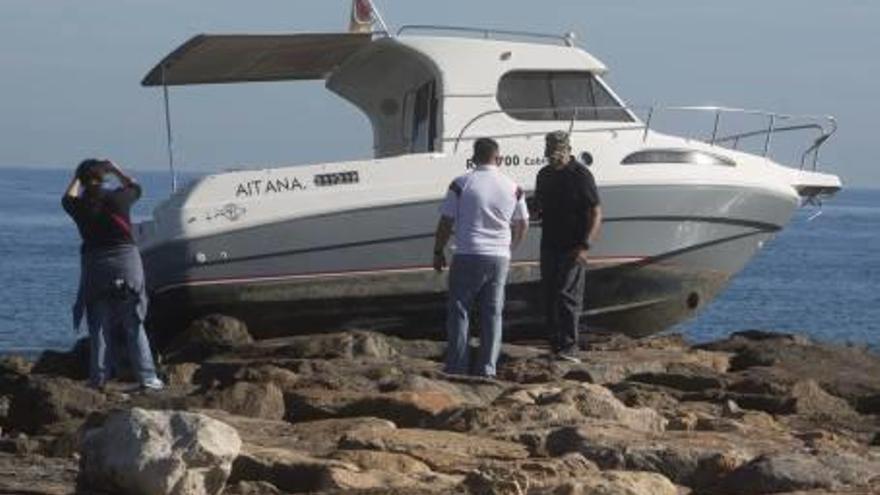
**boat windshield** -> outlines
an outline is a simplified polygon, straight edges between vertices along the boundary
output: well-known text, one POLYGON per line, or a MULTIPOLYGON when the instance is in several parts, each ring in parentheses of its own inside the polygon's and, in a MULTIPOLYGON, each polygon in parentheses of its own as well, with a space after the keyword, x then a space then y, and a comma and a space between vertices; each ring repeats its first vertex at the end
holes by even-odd
POLYGON ((632 117, 596 75, 586 71, 514 71, 506 74, 500 80, 497 95, 498 102, 502 110, 515 119, 533 121, 569 121, 573 119, 583 121, 633 122, 632 117))

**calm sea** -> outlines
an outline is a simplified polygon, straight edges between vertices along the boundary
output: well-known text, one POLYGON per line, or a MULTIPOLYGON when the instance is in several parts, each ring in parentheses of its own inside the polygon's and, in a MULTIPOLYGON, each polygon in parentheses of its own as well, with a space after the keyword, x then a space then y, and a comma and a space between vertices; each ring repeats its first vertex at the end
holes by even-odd
MULTIPOLYGON (((880 190, 847 190, 825 205, 822 215, 810 221, 813 210, 802 210, 789 227, 764 249, 716 301, 695 320, 682 326, 681 330, 696 340, 717 338, 735 330, 758 328, 801 332, 824 340, 880 346, 880 190)), ((78 240, 75 228, 60 209, 60 196, 69 178, 68 171, 0 169, 0 352, 34 352, 47 348, 68 348, 73 341, 69 310, 78 280, 78 240)), ((144 219, 168 190, 167 174, 142 172, 139 176, 147 195, 137 206, 135 216, 144 219)))

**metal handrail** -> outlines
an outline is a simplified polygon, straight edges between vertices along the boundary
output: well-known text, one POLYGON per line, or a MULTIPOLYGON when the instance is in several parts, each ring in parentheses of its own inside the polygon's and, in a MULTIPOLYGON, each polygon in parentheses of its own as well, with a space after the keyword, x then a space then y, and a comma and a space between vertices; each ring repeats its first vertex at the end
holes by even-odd
POLYGON ((479 35, 484 39, 491 39, 495 36, 504 36, 529 38, 543 40, 561 41, 566 46, 574 46, 575 37, 573 33, 568 33, 564 35, 556 35, 552 34, 523 31, 505 30, 456 26, 416 24, 412 25, 405 25, 399 28, 397 32, 398 36, 407 31, 444 31, 462 34, 475 34, 479 35))
MULTIPOLYGON (((604 107, 582 107, 573 106, 569 107, 556 107, 521 109, 496 109, 483 112, 475 116, 464 125, 456 138, 443 138, 443 142, 454 141, 454 151, 457 151, 462 140, 469 140, 477 138, 465 137, 464 133, 477 122, 492 115, 502 114, 557 111, 573 111, 574 115, 570 121, 568 132, 573 133, 610 132, 625 130, 642 130, 646 128, 645 124, 640 124, 631 113, 633 107, 612 106, 604 107), (634 118, 632 125, 585 129, 575 129, 574 124, 577 120, 578 112, 583 110, 595 111, 608 110, 618 110, 627 112, 634 118)), ((546 134, 545 131, 531 131, 527 132, 493 136, 498 138, 523 137, 546 134)))
MULTIPOLYGON (((658 106, 580 106, 516 109, 498 109, 486 111, 477 115, 465 124, 455 138, 444 138, 443 142, 454 141, 454 151, 458 150, 461 141, 475 139, 464 135, 478 121, 493 115, 502 114, 507 115, 519 113, 558 111, 573 112, 571 119, 566 119, 569 123, 569 132, 576 133, 614 132, 630 130, 643 130, 643 141, 646 141, 653 122, 660 111, 710 112, 715 116, 711 137, 705 142, 713 146, 733 142, 733 149, 737 149, 741 140, 764 135, 764 148, 762 156, 766 157, 770 155, 773 136, 783 133, 811 129, 819 131, 819 135, 801 156, 800 168, 805 169, 807 157, 813 154, 812 169, 817 170, 819 149, 837 130, 836 119, 832 116, 801 115, 785 114, 759 110, 714 106, 658 106), (632 125, 626 126, 619 125, 595 128, 577 129, 575 125, 581 112, 624 111, 634 118, 632 125), (720 137, 718 135, 723 115, 728 114, 754 115, 768 118, 768 128, 720 137), (817 122, 806 124, 779 126, 779 122, 796 119, 803 120, 824 121, 827 126, 817 122), (643 124, 638 121, 634 112, 639 110, 647 110, 647 117, 643 124)), ((542 130, 494 136, 500 138, 533 136, 545 133, 542 130)))
MULTIPOLYGON (((817 165, 818 155, 815 153, 834 132, 826 133, 824 127, 818 124, 804 124, 802 125, 796 125, 780 127, 775 127, 773 130, 774 134, 778 134, 811 129, 819 131, 820 135, 815 139, 813 144, 802 153, 800 164, 802 169, 804 168, 808 157, 812 152, 814 156, 813 164, 814 170, 817 165)), ((759 130, 740 133, 716 139, 715 144, 720 144, 733 142, 732 149, 737 150, 740 140, 766 135, 768 131, 767 129, 759 129, 759 130)))

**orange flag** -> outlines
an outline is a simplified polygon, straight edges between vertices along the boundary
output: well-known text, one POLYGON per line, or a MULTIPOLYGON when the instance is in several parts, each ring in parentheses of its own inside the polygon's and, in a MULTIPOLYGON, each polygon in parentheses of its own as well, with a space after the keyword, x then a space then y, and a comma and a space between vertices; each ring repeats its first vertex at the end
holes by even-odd
POLYGON ((370 0, 353 0, 350 26, 349 31, 353 33, 368 33, 372 32, 372 28, 375 20, 374 8, 370 0))

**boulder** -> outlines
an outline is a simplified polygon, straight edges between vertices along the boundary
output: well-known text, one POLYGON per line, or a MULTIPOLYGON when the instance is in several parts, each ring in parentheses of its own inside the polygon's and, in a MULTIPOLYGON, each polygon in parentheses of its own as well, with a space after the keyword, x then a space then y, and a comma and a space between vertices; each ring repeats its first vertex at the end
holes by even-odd
POLYGON ((854 418, 857 414, 844 399, 833 396, 827 392, 814 380, 804 380, 796 383, 789 393, 791 400, 791 413, 801 415, 812 416, 821 419, 833 419, 844 420, 854 418))
POLYGON ((214 354, 252 343, 253 339, 244 322, 233 317, 217 314, 213 314, 193 321, 186 330, 174 337, 166 350, 169 362, 198 362, 214 354))
POLYGON ((628 377, 629 381, 665 387, 685 392, 694 392, 725 388, 726 380, 722 374, 712 369, 697 365, 689 364, 671 366, 666 372, 653 372, 639 373, 628 377))
POLYGON ((798 432, 794 435, 802 441, 806 447, 816 452, 840 451, 851 452, 855 452, 863 450, 863 444, 848 436, 844 436, 833 432, 821 429, 798 432))
POLYGON ((109 415, 101 426, 89 429, 84 432, 80 450, 80 482, 84 486, 113 493, 152 495, 216 495, 221 493, 230 474, 233 460, 239 455, 241 441, 235 429, 221 422, 201 414, 173 411, 150 411, 136 408, 126 411, 120 411, 109 415))
POLYGON ((363 470, 383 470, 408 475, 419 473, 430 473, 431 469, 424 463, 409 455, 375 450, 340 450, 331 454, 330 458, 354 465, 363 470))
POLYGON ((869 415, 880 415, 880 393, 876 393, 872 394, 867 394, 857 400, 856 407, 859 413, 869 415))
POLYGON ((276 487, 270 483, 261 481, 241 481, 236 483, 229 483, 223 493, 225 495, 283 495, 283 493, 276 487))
POLYGON ((668 419, 667 429, 675 431, 692 431, 697 429, 700 418, 696 413, 689 411, 680 411, 668 419))
POLYGON ((273 383, 261 383, 239 382, 227 388, 209 393, 204 402, 204 406, 211 409, 220 409, 236 415, 272 420, 280 420, 285 418, 286 405, 284 395, 278 386, 273 383))
POLYGON ((660 386, 628 381, 610 385, 609 389, 613 391, 616 397, 629 407, 648 407, 658 411, 666 411, 675 410, 678 406, 683 394, 681 392, 660 386))
POLYGON ((178 387, 188 386, 193 384, 195 375, 200 370, 200 365, 196 363, 186 362, 169 365, 165 367, 165 374, 166 382, 169 386, 178 387))
POLYGON ((38 433, 47 426, 56 423, 84 417, 105 405, 108 398, 103 394, 87 387, 82 383, 63 378, 38 375, 32 375, 20 383, 12 397, 6 422, 8 428, 29 433, 38 433))
POLYGON ((596 465, 577 453, 555 458, 542 458, 517 461, 484 461, 476 468, 467 474, 463 484, 469 493, 479 494, 486 493, 549 493, 556 488, 565 485, 568 480, 594 478, 600 473, 596 465))
MULTIPOLYGON (((573 364, 560 362, 549 356, 535 356, 508 360, 510 361, 499 363, 498 378, 505 381, 523 384, 536 384, 557 382, 571 371, 573 364)), ((585 381, 593 381, 589 376, 585 381)))
POLYGON ((192 322, 189 326, 177 339, 177 344, 237 346, 253 343, 253 339, 249 332, 246 324, 242 321, 232 317, 218 314, 214 314, 203 317, 192 322))
POLYGON ((0 358, 0 384, 7 380, 7 379, 30 374, 33 367, 33 364, 24 357, 19 355, 5 355, 0 358))
POLYGON ((358 470, 355 466, 340 461, 316 458, 306 453, 282 448, 271 448, 249 447, 234 461, 230 482, 235 483, 242 481, 259 481, 269 483, 281 490, 287 492, 314 492, 323 490, 329 487, 326 480, 330 475, 330 469, 358 470))
POLYGON ((516 407, 526 405, 534 405, 548 402, 548 399, 559 395, 563 390, 563 386, 556 384, 545 384, 541 385, 531 385, 519 386, 508 389, 498 397, 492 404, 497 406, 516 407))
POLYGON ((548 402, 561 402, 573 404, 582 415, 588 418, 605 419, 620 423, 630 429, 651 432, 663 432, 668 421, 651 408, 629 408, 617 399, 610 390, 599 385, 584 383, 579 386, 565 389, 556 397, 547 399, 548 402))
POLYGON ((260 448, 246 450, 235 462, 232 481, 262 481, 267 482, 283 491, 293 493, 335 491, 350 493, 357 490, 382 490, 408 488, 418 489, 430 487, 436 489, 450 488, 461 480, 457 477, 445 476, 427 471, 416 471, 404 473, 382 466, 378 469, 362 469, 354 464, 337 460, 316 458, 304 453, 285 449, 265 449, 260 448))
POLYGON ((467 406, 447 411, 425 425, 438 429, 471 433, 519 442, 527 444, 534 455, 543 455, 543 441, 533 436, 531 432, 581 424, 590 420, 599 420, 637 431, 661 432, 665 429, 666 419, 651 409, 626 407, 603 387, 591 384, 574 384, 570 382, 561 386, 541 385, 530 385, 510 389, 488 406, 467 406))
POLYGON ((725 373, 729 366, 730 354, 723 352, 717 352, 679 348, 636 347, 636 348, 619 351, 597 351, 585 353, 583 364, 578 367, 589 373, 592 383, 601 384, 608 384, 619 383, 634 375, 649 373, 665 373, 682 366, 698 366, 717 373, 725 373))
POLYGON ((556 489, 553 493, 573 495, 679 495, 678 489, 670 480, 656 473, 629 471, 607 471, 598 476, 581 480, 570 482, 556 489))
POLYGON ((735 332, 728 339, 699 346, 702 349, 732 353, 731 371, 769 369, 797 380, 815 380, 828 394, 845 399, 855 408, 867 397, 880 393, 880 357, 875 353, 860 347, 813 342, 801 336, 759 331, 735 332))
POLYGON ((399 356, 397 349, 392 345, 393 339, 384 335, 373 332, 354 331, 350 332, 301 336, 282 338, 259 342, 248 352, 267 354, 277 358, 316 359, 328 360, 333 359, 360 359, 391 360, 399 356))
POLYGON ((258 383, 272 383, 278 386, 282 390, 287 390, 297 385, 299 378, 297 374, 285 368, 267 364, 265 365, 247 366, 238 371, 234 376, 234 380, 239 381, 246 381, 258 383))
POLYGON ((458 402, 464 404, 482 405, 490 403, 497 398, 506 390, 506 386, 496 381, 477 377, 442 375, 438 372, 431 377, 408 373, 399 376, 392 380, 379 382, 379 387, 384 392, 408 392, 419 393, 428 391, 441 393, 454 398, 458 402))
POLYGON ((851 452, 837 451, 817 452, 816 457, 821 464, 832 471, 838 485, 849 486, 849 485, 862 486, 880 483, 880 455, 874 454, 861 455, 851 452))
POLYGON ((297 385, 298 375, 291 370, 272 364, 264 364, 259 360, 241 359, 232 354, 216 356, 199 363, 184 363, 168 366, 169 370, 180 368, 186 369, 187 366, 195 366, 194 370, 189 377, 190 383, 209 388, 227 387, 241 381, 245 381, 257 383, 274 383, 283 389, 291 388, 297 385))
POLYGON ((40 442, 36 439, 29 436, 23 433, 20 433, 11 437, 0 437, 0 452, 10 454, 14 454, 26 456, 38 453, 41 447, 40 442))
POLYGON ((845 452, 818 453, 814 456, 802 453, 784 453, 760 456, 741 466, 724 479, 717 488, 718 493, 737 494, 743 493, 766 494, 805 490, 823 489, 830 490, 848 486, 865 486, 874 485, 880 482, 880 459, 872 459, 845 452))
POLYGON ((546 450, 552 456, 573 452, 580 453, 603 469, 621 469, 645 471, 660 473, 676 483, 696 488, 703 488, 713 485, 736 468, 762 453, 776 453, 787 452, 799 446, 800 442, 783 433, 763 432, 747 435, 736 432, 668 431, 661 435, 632 430, 613 423, 595 422, 577 427, 565 427, 554 430, 546 437, 546 450))
POLYGON ((417 392, 405 391, 382 393, 363 393, 355 391, 344 391, 312 388, 289 391, 286 395, 288 414, 287 419, 294 422, 331 418, 369 416, 383 418, 402 426, 420 426, 444 411, 461 405, 462 401, 457 394, 451 394, 438 390, 429 390, 417 392))
POLYGON ((31 371, 32 373, 66 377, 75 380, 86 380, 89 375, 89 338, 85 337, 77 340, 70 351, 63 352, 51 350, 43 351, 35 362, 31 371))
POLYGON ((742 466, 726 477, 717 489, 719 493, 738 494, 747 493, 756 495, 823 488, 830 489, 836 484, 833 471, 825 466, 817 459, 810 456, 798 454, 780 454, 771 456, 761 456, 742 466))
POLYGON ((471 433, 520 441, 520 434, 527 430, 558 427, 578 424, 584 421, 584 417, 574 405, 559 402, 545 405, 527 404, 522 405, 502 404, 483 407, 471 406, 450 410, 427 424, 432 428, 467 433, 471 433))

